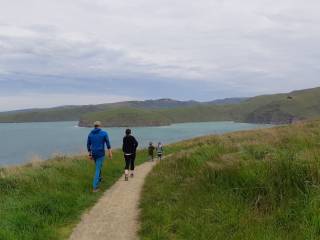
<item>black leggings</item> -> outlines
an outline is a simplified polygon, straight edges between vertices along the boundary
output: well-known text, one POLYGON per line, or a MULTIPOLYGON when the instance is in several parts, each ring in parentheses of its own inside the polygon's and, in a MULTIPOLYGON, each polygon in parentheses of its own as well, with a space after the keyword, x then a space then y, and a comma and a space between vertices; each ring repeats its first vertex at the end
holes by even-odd
POLYGON ((134 170, 135 166, 135 162, 136 154, 133 154, 129 155, 124 155, 125 161, 125 170, 129 170, 129 166, 130 168, 130 170, 134 170))

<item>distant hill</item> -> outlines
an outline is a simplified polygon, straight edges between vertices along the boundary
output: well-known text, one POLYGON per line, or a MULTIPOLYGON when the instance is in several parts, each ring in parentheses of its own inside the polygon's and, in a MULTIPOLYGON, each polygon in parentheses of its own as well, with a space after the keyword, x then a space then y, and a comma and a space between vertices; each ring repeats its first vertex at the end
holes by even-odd
POLYGON ((102 122, 103 126, 114 127, 139 126, 156 126, 169 125, 172 123, 171 119, 167 117, 167 115, 162 113, 160 110, 144 109, 124 107, 116 108, 106 110, 106 111, 90 113, 86 114, 81 117, 79 122, 79 126, 85 127, 92 126, 92 123, 98 119, 102 122))
POLYGON ((110 110, 119 109, 123 108, 124 109, 132 108, 133 109, 167 109, 181 107, 188 107, 202 104, 200 102, 192 101, 180 101, 169 99, 159 99, 157 100, 133 101, 120 102, 116 103, 112 103, 93 105, 71 106, 64 106, 51 108, 35 109, 28 109, 12 111, 4 112, 0 112, 0 122, 5 123, 40 122, 68 121, 77 121, 86 114, 100 112, 110 110))
POLYGON ((243 121, 247 122, 270 123, 288 123, 293 122, 298 120, 311 119, 315 118, 320 117, 320 87, 311 89, 296 91, 287 94, 283 94, 269 95, 256 97, 244 102, 244 107, 250 108, 250 112, 249 112, 244 116, 243 121))
POLYGON ((142 118, 144 126, 157 125, 167 125, 171 123, 195 122, 216 121, 232 121, 254 123, 286 124, 301 120, 320 117, 320 88, 303 90, 291 92, 292 93, 267 95, 259 96, 247 99, 234 104, 197 104, 193 106, 168 109, 154 109, 144 112, 137 109, 128 111, 126 108, 119 108, 115 111, 106 110, 98 114, 94 113, 89 113, 82 116, 79 123, 80 126, 90 126, 95 119, 100 119, 104 126, 141 126, 137 123, 142 118), (155 123, 147 120, 151 115, 156 116, 159 121, 155 123))
POLYGON ((249 99, 250 98, 226 98, 224 99, 219 99, 208 102, 206 103, 211 104, 221 105, 230 104, 237 104, 245 101, 249 99))
POLYGON ((133 101, 95 105, 75 106, 67 106, 45 109, 33 109, 0 113, 0 122, 34 122, 57 121, 79 121, 79 126, 91 126, 92 122, 96 120, 102 121, 103 125, 108 127, 121 126, 155 126, 168 125, 173 123, 215 121, 233 121, 253 123, 269 123, 278 124, 289 123, 305 119, 320 117, 320 88, 309 89, 280 94, 264 95, 251 98, 230 98, 208 102, 186 101, 180 101, 169 99, 164 99, 140 101, 133 101))

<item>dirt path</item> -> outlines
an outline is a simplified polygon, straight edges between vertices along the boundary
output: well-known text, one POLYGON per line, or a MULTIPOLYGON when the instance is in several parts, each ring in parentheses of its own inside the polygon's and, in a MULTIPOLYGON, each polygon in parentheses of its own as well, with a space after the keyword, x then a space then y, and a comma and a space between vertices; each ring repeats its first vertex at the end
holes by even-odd
POLYGON ((138 239, 137 233, 139 225, 138 221, 139 211, 138 205, 141 191, 143 186, 144 180, 147 175, 156 163, 156 162, 147 162, 135 168, 135 178, 130 178, 128 182, 125 182, 123 176, 108 190, 104 194, 94 207, 87 213, 83 216, 81 222, 76 226, 69 240, 133 240, 138 239))

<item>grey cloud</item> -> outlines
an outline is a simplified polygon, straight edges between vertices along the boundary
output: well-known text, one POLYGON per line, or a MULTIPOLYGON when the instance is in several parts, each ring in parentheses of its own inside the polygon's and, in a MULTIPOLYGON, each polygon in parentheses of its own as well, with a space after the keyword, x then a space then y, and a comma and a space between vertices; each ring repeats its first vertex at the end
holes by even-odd
POLYGON ((148 97, 151 90, 161 85, 158 95, 166 95, 168 86, 173 86, 184 91, 169 92, 175 98, 186 98, 189 93, 191 98, 198 99, 252 95, 282 91, 315 86, 319 84, 318 76, 320 72, 318 65, 320 58, 320 34, 318 30, 320 19, 318 12, 320 5, 318 0, 310 0, 307 4, 299 0, 260 0, 204 0, 194 1, 172 0, 156 1, 138 0, 133 2, 105 0, 67 0, 47 1, 31 0, 27 3, 16 0, 8 1, 1 3, 0 17, 0 93, 12 89, 26 89, 23 91, 44 91, 45 85, 52 91, 99 91, 107 85, 120 95, 133 94, 137 97, 148 97), (135 85, 134 91, 127 89, 135 85))

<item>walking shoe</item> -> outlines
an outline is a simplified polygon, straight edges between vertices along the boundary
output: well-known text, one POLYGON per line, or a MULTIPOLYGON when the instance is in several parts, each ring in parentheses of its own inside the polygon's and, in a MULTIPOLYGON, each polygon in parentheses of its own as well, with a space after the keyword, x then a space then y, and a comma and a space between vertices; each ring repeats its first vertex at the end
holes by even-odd
POLYGON ((98 188, 94 189, 93 188, 93 193, 96 193, 100 191, 100 189, 98 188))
POLYGON ((134 174, 132 172, 130 176, 132 179, 134 176, 134 174))
POLYGON ((125 175, 125 181, 128 181, 128 175, 125 175))

